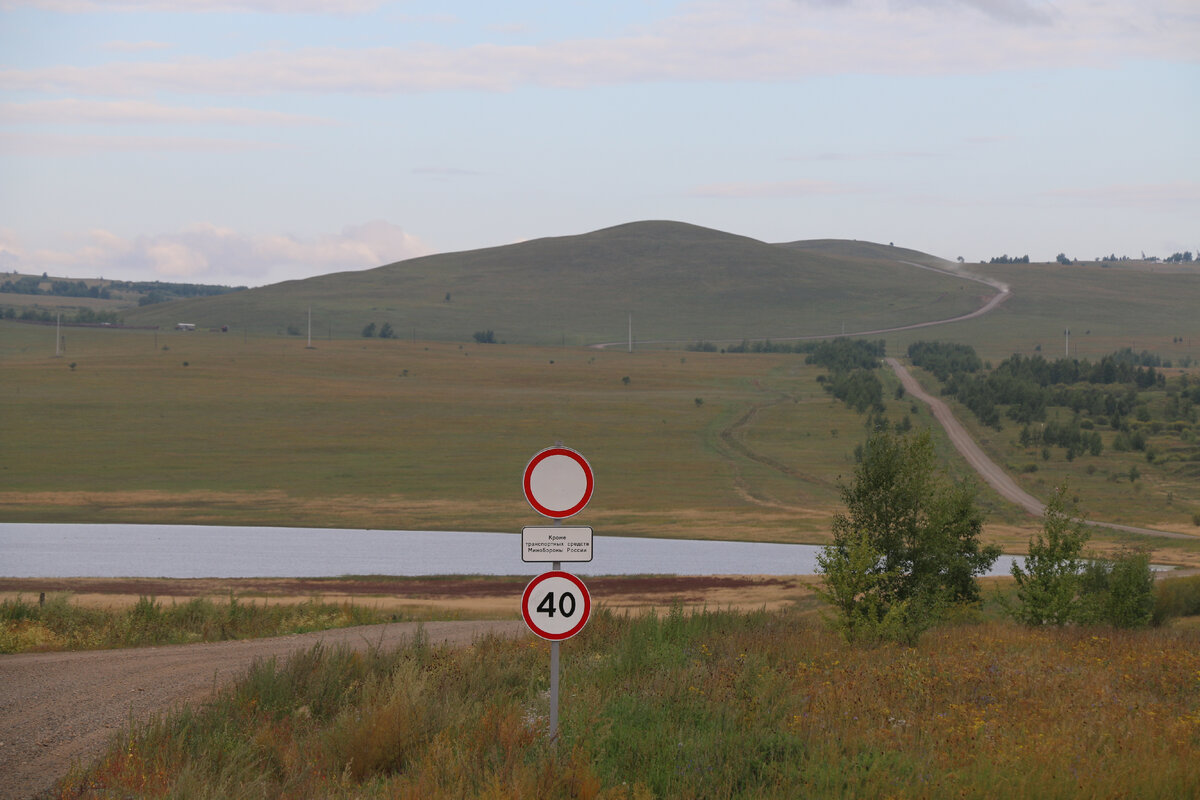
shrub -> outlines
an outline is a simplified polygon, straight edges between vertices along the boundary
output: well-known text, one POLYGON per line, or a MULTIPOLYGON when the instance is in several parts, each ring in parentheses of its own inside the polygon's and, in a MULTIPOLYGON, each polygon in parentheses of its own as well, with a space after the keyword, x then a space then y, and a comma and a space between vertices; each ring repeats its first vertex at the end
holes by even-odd
POLYGON ((1112 561, 1096 559, 1086 565, 1081 576, 1081 591, 1083 598, 1080 620, 1123 628, 1139 628, 1151 624, 1156 604, 1153 575, 1150 566, 1149 556, 1145 551, 1125 550, 1112 561))
POLYGON ((1152 613, 1151 623, 1156 626, 1165 624, 1170 618, 1200 615, 1200 576, 1168 579, 1158 582, 1154 594, 1154 609, 1152 613))
POLYGON ((1081 551, 1089 536, 1083 522, 1073 516, 1074 508, 1068 510, 1066 504, 1066 485, 1061 485, 1045 507, 1042 531, 1030 540, 1024 566, 1014 562, 1011 572, 1017 583, 1017 597, 1019 604, 1006 609, 1015 619, 1029 625, 1062 624, 1081 619, 1080 583, 1081 551))
POLYGON ((985 572, 1000 552, 996 546, 981 547, 978 540, 983 520, 974 502, 974 487, 968 484, 950 484, 934 472, 934 450, 927 430, 908 438, 883 431, 869 437, 851 483, 840 490, 848 513, 836 515, 833 523, 834 541, 817 557, 824 588, 821 594, 833 605, 838 616, 831 622, 850 640, 892 640, 911 644, 936 619, 947 604, 978 600, 979 594, 975 576, 985 572))

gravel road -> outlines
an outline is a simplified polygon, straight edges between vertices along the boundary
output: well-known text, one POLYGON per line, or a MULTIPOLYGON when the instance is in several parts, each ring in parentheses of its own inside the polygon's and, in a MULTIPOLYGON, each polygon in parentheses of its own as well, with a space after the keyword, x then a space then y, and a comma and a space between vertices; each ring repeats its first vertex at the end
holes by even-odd
MULTIPOLYGON (((889 357, 884 360, 898 377, 907 393, 929 406, 935 418, 944 428, 954 446, 980 476, 986 482, 1003 497, 1020 506, 1030 514, 1039 517, 1043 515, 1045 507, 1041 501, 1019 487, 1006 471, 988 457, 961 424, 944 401, 927 393, 907 369, 894 358, 889 357)), ((1187 534, 1090 520, 1086 524, 1141 535, 1188 539, 1196 538, 1187 534)))
MULTIPOLYGON (((102 752, 109 737, 132 719, 143 720, 175 705, 202 700, 217 687, 243 674, 255 659, 286 655, 321 642, 364 649, 371 645, 396 646, 412 636, 419 623, 393 623, 266 639, 121 650, 0 655, 0 795, 1 799, 38 797, 48 792, 74 761, 94 759, 102 752)), ((424 622, 424 629, 432 643, 466 644, 488 633, 513 636, 529 633, 522 621, 424 622)))

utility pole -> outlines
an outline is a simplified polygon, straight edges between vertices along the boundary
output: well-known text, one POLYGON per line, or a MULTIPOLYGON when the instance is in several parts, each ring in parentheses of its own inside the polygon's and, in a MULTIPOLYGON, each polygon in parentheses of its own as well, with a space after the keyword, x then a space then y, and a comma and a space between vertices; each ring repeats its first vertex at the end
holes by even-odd
POLYGON ((630 312, 628 316, 628 352, 631 353, 633 352, 632 328, 632 313, 630 312))

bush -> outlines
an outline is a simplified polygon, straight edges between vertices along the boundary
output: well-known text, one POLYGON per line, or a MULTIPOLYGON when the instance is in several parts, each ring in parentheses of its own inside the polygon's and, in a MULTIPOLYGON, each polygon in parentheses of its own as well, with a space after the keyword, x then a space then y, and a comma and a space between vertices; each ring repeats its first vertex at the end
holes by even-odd
POLYGON ((1151 624, 1156 604, 1153 575, 1150 566, 1149 556, 1145 551, 1127 550, 1111 561, 1097 559, 1086 565, 1081 576, 1081 590, 1083 597, 1083 606, 1080 621, 1104 624, 1122 628, 1139 628, 1151 624))
POLYGON ((981 547, 978 539, 983 520, 975 505, 973 485, 949 483, 934 473, 934 450, 927 430, 909 438, 885 432, 874 433, 868 440, 852 482, 840 490, 848 513, 836 515, 833 523, 834 543, 822 549, 818 562, 823 581, 822 596, 834 606, 837 616, 831 621, 849 641, 892 640, 910 644, 953 603, 968 603, 980 598, 975 576, 985 572, 999 554, 997 546, 981 547))
POLYGON ((1016 580, 1018 605, 1009 605, 1005 610, 1015 619, 1029 625, 1055 624, 1059 625, 1080 620, 1082 608, 1080 589, 1081 553, 1089 535, 1082 521, 1074 517, 1074 507, 1068 509, 1066 503, 1066 485, 1061 485, 1045 507, 1042 531, 1030 540, 1024 566, 1014 562, 1011 571, 1016 580))
POLYGON ((1154 594, 1154 609, 1152 613, 1151 623, 1156 626, 1161 625, 1173 618, 1179 617, 1200 615, 1200 576, 1168 579, 1158 582, 1154 594))

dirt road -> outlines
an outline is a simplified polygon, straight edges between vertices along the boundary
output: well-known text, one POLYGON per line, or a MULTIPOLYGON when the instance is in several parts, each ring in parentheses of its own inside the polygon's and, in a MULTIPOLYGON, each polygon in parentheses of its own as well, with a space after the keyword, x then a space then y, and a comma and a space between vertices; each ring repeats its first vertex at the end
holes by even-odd
MULTIPOLYGON (((1018 486, 1008 473, 988 457, 961 424, 944 401, 927 393, 907 369, 894 358, 889 357, 884 360, 898 377, 907 393, 929 406, 935 418, 945 429, 953 445, 979 475, 1004 498, 1018 505, 1034 516, 1042 516, 1045 506, 1041 501, 1018 486)), ((1195 538, 1186 534, 1089 520, 1087 524, 1135 534, 1187 539, 1195 538)))
MULTIPOLYGON (((945 269, 900 260, 900 264, 986 285, 997 292, 982 298, 982 304, 973 311, 953 317, 885 328, 836 333, 799 336, 779 336, 753 337, 754 341, 764 340, 778 342, 812 341, 854 336, 865 336, 899 332, 966 321, 988 314, 1012 296, 1010 287, 1002 282, 949 268, 945 269)), ((658 339, 632 341, 630 345, 648 346, 654 345, 687 344, 696 340, 676 340, 658 339)), ((589 344, 592 349, 604 349, 627 345, 624 341, 589 344)), ((712 344, 739 343, 746 339, 708 339, 712 344)))
MULTIPOLYGON (((110 735, 133 719, 145 719, 173 705, 201 700, 219 686, 242 674, 255 659, 283 656, 321 642, 364 649, 370 645, 396 646, 413 635, 418 623, 394 623, 268 639, 123 650, 28 654, 0 656, 0 798, 27 798, 42 795, 77 760, 88 760, 100 755, 110 735)), ((431 642, 466 644, 486 633, 512 636, 529 634, 523 621, 427 622, 423 627, 431 642)))

